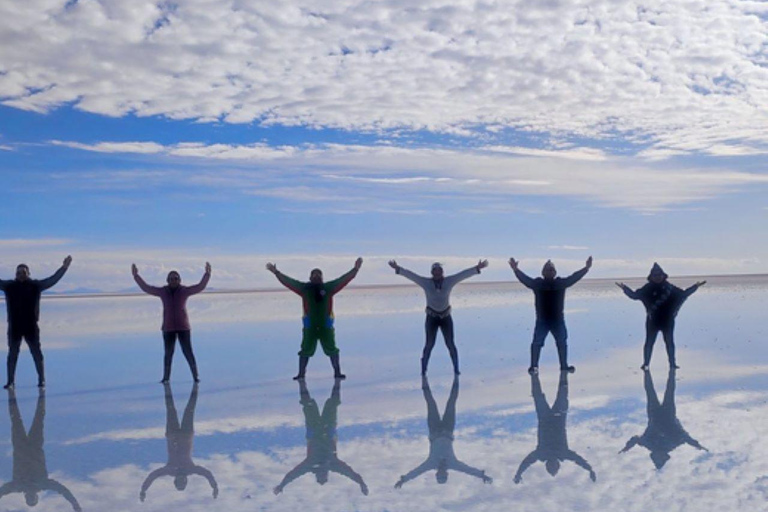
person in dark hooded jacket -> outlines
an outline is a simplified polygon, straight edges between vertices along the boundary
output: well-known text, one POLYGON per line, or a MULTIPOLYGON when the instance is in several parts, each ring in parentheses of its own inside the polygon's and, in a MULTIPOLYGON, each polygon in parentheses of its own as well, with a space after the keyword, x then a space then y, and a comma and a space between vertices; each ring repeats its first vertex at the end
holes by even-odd
POLYGON ((675 318, 680 308, 687 298, 707 281, 700 281, 684 290, 669 283, 668 276, 656 262, 654 264, 648 277, 648 283, 637 290, 633 290, 623 283, 616 283, 628 297, 634 300, 640 300, 646 308, 646 337, 644 347, 644 359, 641 368, 645 371, 649 366, 653 349, 659 330, 665 341, 670 368, 678 368, 676 361, 674 339, 674 332, 675 318))

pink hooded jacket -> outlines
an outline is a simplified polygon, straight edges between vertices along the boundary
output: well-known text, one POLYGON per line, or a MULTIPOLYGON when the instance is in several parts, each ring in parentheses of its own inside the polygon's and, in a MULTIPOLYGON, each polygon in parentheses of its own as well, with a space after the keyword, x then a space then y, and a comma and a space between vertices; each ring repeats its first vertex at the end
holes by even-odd
POLYGON ((186 331, 190 330, 190 326, 186 308, 186 302, 189 296, 202 292, 206 287, 210 278, 210 274, 206 272, 199 284, 191 286, 186 286, 180 285, 173 291, 169 286, 157 287, 148 285, 139 275, 135 275, 135 280, 138 285, 145 293, 159 297, 162 301, 163 305, 163 323, 161 329, 164 332, 177 331, 186 331))

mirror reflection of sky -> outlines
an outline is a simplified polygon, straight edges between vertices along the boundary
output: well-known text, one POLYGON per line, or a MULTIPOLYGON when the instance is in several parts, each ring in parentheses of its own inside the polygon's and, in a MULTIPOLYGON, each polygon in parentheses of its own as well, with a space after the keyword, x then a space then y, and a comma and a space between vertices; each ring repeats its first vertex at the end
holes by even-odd
MULTIPOLYGON (((24 493, 40 498, 33 510, 74 510, 68 491, 83 510, 288 510, 496 510, 513 507, 520 510, 760 510, 768 496, 768 453, 762 441, 768 433, 766 328, 764 324, 768 278, 713 278, 683 306, 677 322, 678 372, 669 374, 662 340, 658 339, 649 375, 640 371, 645 311, 608 281, 584 281, 569 291, 566 307, 574 374, 560 377, 553 339, 547 338, 538 378, 526 374, 534 318, 532 294, 515 284, 460 285, 454 293, 454 319, 463 375, 454 383, 448 354, 439 337, 426 381, 417 374, 423 339, 423 297, 416 287, 349 289, 337 297, 337 336, 347 380, 335 386, 329 362, 322 354, 311 359, 305 389, 289 378, 295 374, 300 333, 300 302, 290 293, 204 294, 189 300, 193 342, 201 371, 202 384, 194 388, 183 358, 177 352, 170 387, 159 385, 162 361, 159 301, 144 297, 43 299, 41 327, 50 383, 43 398, 35 387, 34 367, 25 348, 20 361, 15 396, 0 395, 0 510, 29 510, 24 493)), ((683 287, 695 279, 672 279, 683 287)))

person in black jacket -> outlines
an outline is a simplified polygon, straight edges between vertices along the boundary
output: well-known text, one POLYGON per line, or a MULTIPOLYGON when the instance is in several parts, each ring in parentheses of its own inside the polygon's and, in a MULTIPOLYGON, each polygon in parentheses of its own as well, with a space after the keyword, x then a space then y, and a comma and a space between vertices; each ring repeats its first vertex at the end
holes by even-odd
POLYGON ((679 368, 676 362, 674 339, 675 318, 680 308, 687 298, 707 282, 701 280, 685 290, 680 289, 668 282, 668 276, 656 262, 654 264, 648 277, 648 283, 639 289, 634 291, 623 283, 616 283, 628 297, 634 300, 640 300, 646 308, 646 337, 644 347, 644 358, 641 369, 648 370, 654 345, 659 331, 661 330, 666 346, 670 368, 679 368))
POLYGON ((62 266, 51 276, 42 280, 30 279, 29 267, 25 264, 17 265, 15 280, 0 280, 0 288, 5 294, 7 311, 8 331, 7 381, 4 389, 12 389, 15 382, 15 372, 22 339, 26 340, 38 374, 38 387, 45 387, 45 380, 43 356, 41 349, 38 324, 40 299, 42 291, 52 287, 63 277, 72 262, 72 256, 66 256, 62 266))
POLYGON ((521 271, 518 267, 518 262, 513 258, 509 258, 509 263, 519 281, 534 292, 535 298, 536 320, 531 347, 531 364, 528 370, 530 374, 537 373, 540 355, 547 334, 552 333, 556 343, 561 371, 575 372, 575 366, 568 366, 567 332, 564 317, 564 310, 565 290, 583 278, 592 266, 592 256, 586 260, 585 267, 566 278, 556 277, 557 271, 550 259, 544 265, 542 271, 542 278, 533 279, 521 271))

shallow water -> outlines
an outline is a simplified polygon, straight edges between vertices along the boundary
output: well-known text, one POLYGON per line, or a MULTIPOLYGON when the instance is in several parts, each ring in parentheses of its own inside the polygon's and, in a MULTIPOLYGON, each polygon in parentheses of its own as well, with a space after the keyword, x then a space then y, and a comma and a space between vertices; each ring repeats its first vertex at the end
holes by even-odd
MULTIPOLYGON (((768 279, 763 277, 713 278, 681 308, 676 333, 680 370, 670 376, 661 339, 657 343, 650 376, 639 370, 644 320, 643 306, 624 297, 611 281, 584 281, 569 291, 566 308, 571 358, 578 371, 561 382, 553 340, 544 347, 539 379, 526 374, 533 321, 533 301, 531 293, 513 284, 460 285, 454 292, 454 318, 463 374, 455 387, 446 350, 438 341, 426 383, 417 374, 423 338, 423 299, 417 287, 345 290, 336 298, 337 338, 347 379, 335 390, 328 359, 320 354, 311 360, 305 391, 293 380, 300 336, 300 300, 288 292, 198 295, 189 301, 194 343, 203 381, 195 393, 182 355, 177 352, 170 389, 159 384, 162 355, 159 302, 151 297, 47 298, 43 301, 41 328, 49 385, 43 400, 36 389, 33 365, 25 348, 21 354, 15 396, 2 397, 0 428, 0 510, 28 510, 23 491, 40 499, 34 510, 72 510, 66 496, 84 510, 352 510, 369 511, 502 510, 764 510, 768 491, 768 409, 765 392, 768 376, 765 318, 768 279), (428 459, 431 438, 435 452, 454 456, 442 484, 428 459), (185 484, 174 476, 173 463, 194 471, 185 484), (423 474, 408 475, 426 461, 423 474), (395 488, 402 475, 414 476, 395 488)), ((686 287, 696 279, 678 279, 675 284, 686 287)))

